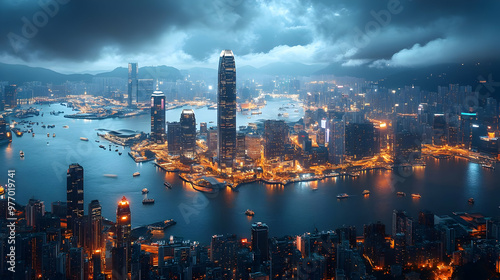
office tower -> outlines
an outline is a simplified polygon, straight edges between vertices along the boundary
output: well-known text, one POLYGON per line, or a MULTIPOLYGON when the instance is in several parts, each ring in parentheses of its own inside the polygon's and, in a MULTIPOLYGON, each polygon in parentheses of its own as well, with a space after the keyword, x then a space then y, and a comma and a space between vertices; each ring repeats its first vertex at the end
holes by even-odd
POLYGON ((39 200, 34 199, 30 199, 26 207, 25 212, 26 219, 27 223, 28 226, 33 227, 36 231, 40 231, 40 230, 42 219, 45 213, 45 207, 43 202, 39 200))
POLYGON ((127 279, 127 261, 126 248, 124 247, 113 247, 111 251, 112 258, 111 262, 112 270, 112 279, 115 280, 120 280, 127 279))
POLYGON ((128 70, 128 107, 132 106, 134 96, 137 100, 138 96, 138 63, 129 63, 128 70))
POLYGON ((270 274, 273 275, 273 279, 291 279, 294 274, 294 270, 297 266, 297 262, 300 258, 300 251, 295 247, 294 243, 294 239, 291 237, 284 237, 282 238, 273 238, 270 243, 270 251, 271 269, 270 274))
POLYGON ((313 256, 303 259, 299 259, 297 267, 297 280, 317 280, 326 279, 326 262, 325 257, 315 253, 311 255, 313 256))
POLYGON ((257 263, 266 262, 269 258, 269 249, 268 238, 269 228, 265 223, 259 222, 252 224, 251 230, 251 235, 252 251, 255 255, 255 259, 257 263))
POLYGON ((151 140, 156 143, 163 143, 165 135, 165 95, 160 91, 155 91, 151 97, 151 140))
POLYGON ((236 157, 241 160, 245 158, 246 151, 245 144, 245 133, 240 133, 237 133, 236 150, 236 157))
POLYGON ((434 114, 433 127, 433 144, 436 145, 442 145, 447 144, 447 125, 446 116, 443 114, 434 114))
POLYGON ((67 227, 68 231, 74 234, 77 232, 77 221, 83 217, 84 213, 84 194, 83 190, 84 184, 84 172, 83 167, 76 163, 70 165, 67 171, 67 216, 66 214, 67 222, 67 227))
POLYGON ((94 251, 92 255, 92 266, 93 272, 92 270, 93 279, 99 279, 103 276, 102 271, 101 250, 96 250, 98 251, 94 251))
POLYGON ((129 201, 123 196, 121 200, 119 201, 116 213, 117 216, 116 221, 116 227, 117 247, 130 247, 131 218, 131 214, 129 205, 129 201))
POLYGON ((83 280, 84 278, 84 263, 83 252, 83 248, 79 247, 81 248, 70 248, 69 255, 69 279, 74 280, 83 280))
POLYGON ((394 237, 396 234, 401 233, 405 233, 406 225, 406 220, 407 216, 405 212, 400 210, 393 210, 392 225, 392 236, 394 237))
POLYGON ((179 122, 168 122, 167 125, 167 134, 168 152, 172 155, 180 155, 181 149, 181 138, 182 134, 181 125, 179 122))
POLYGON ((234 235, 216 235, 212 236, 210 247, 210 261, 216 266, 222 268, 223 274, 231 273, 232 270, 236 268, 236 264, 238 245, 238 241, 237 236, 233 234, 234 235))
POLYGON ((284 156, 284 144, 288 143, 288 137, 289 129, 287 124, 282 120, 266 120, 264 124, 264 157, 268 160, 276 158, 280 158, 284 156))
POLYGON ((125 273, 129 272, 130 257, 130 248, 131 218, 131 214, 129 205, 129 201, 123 196, 121 200, 119 201, 116 213, 116 247, 113 253, 113 271, 118 271, 120 276, 124 269, 125 273))
POLYGON ((245 137, 245 143, 246 155, 252 159, 253 160, 257 160, 261 158, 262 144, 261 145, 262 139, 259 135, 255 134, 247 134, 245 137))
POLYGON ((3 117, 4 116, 0 116, 0 144, 8 143, 12 142, 12 132, 11 134, 10 129, 7 124, 7 123, 3 117))
POLYGON ((194 111, 191 109, 184 109, 181 114, 180 120, 181 132, 181 139, 182 153, 185 157, 190 158, 194 158, 196 154, 196 121, 194 111))
POLYGON ((345 122, 340 119, 331 119, 328 124, 327 132, 326 132, 328 139, 328 161, 332 164, 342 164, 344 159, 345 150, 345 146, 344 142, 345 138, 345 122))
POLYGON ((380 222, 375 223, 364 226, 364 250, 367 256, 373 261, 373 265, 383 267, 385 263, 385 225, 380 222))
POLYGON ((227 169, 231 171, 236 152, 236 69, 234 56, 231 50, 225 50, 221 52, 219 63, 218 76, 218 108, 217 112, 218 136, 218 154, 219 168, 223 170, 227 169))
POLYGON ((101 213, 102 209, 100 204, 98 200, 92 200, 88 207, 88 214, 90 230, 90 245, 91 251, 100 250, 102 246, 102 217, 101 213))
POLYGON ((200 122, 200 133, 202 134, 206 134, 208 131, 207 123, 206 122, 202 122, 201 124, 200 122))
POLYGON ((5 99, 4 109, 12 109, 16 107, 17 105, 17 86, 15 85, 6 85, 4 88, 4 101, 5 99))
POLYGON ((326 135, 325 137, 326 129, 321 127, 321 128, 318 129, 316 137, 316 141, 318 145, 322 145, 323 147, 325 144, 326 135))
POLYGON ((370 157, 374 155, 375 133, 373 124, 369 122, 365 122, 361 123, 350 123, 345 126, 345 151, 346 155, 350 157, 354 160, 359 160, 365 157, 370 157))
POLYGON ((67 202, 60 201, 56 201, 51 203, 51 213, 55 216, 61 218, 66 218, 67 214, 67 202))
POLYGON ((217 128, 218 127, 211 127, 208 129, 207 138, 207 147, 210 155, 218 153, 217 152, 217 148, 218 138, 217 133, 218 135, 217 128))

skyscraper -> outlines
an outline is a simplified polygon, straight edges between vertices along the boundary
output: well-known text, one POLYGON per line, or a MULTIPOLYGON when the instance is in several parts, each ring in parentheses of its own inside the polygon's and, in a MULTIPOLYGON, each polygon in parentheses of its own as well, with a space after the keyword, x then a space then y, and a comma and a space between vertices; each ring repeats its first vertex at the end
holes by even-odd
POLYGON ((269 252, 268 236, 269 230, 268 226, 264 223, 259 222, 252 224, 251 233, 252 252, 259 257, 260 262, 266 262, 269 258, 269 252))
POLYGON ((180 119, 181 131, 181 137, 182 153, 185 157, 190 158, 194 158, 196 149, 196 120, 194 112, 192 109, 183 109, 180 119))
POLYGON ((4 87, 4 98, 5 102, 4 109, 12 109, 16 107, 17 105, 17 86, 15 85, 8 85, 4 87))
POLYGON ((98 200, 92 200, 88 207, 88 212, 90 231, 90 246, 92 251, 99 250, 102 246, 101 238, 102 234, 102 218, 101 211, 102 213, 102 208, 98 200))
POLYGON ((327 130, 328 142, 328 161, 332 164, 342 164, 343 162, 345 151, 345 123, 343 119, 333 119, 329 121, 329 126, 327 130))
POLYGON ((284 156, 285 148, 284 144, 288 142, 288 137, 289 129, 287 124, 282 120, 266 120, 264 124, 264 139, 265 143, 264 150, 264 155, 267 160, 271 159, 284 156))
POLYGON ((168 150, 169 154, 174 155, 179 155, 181 150, 181 135, 182 137, 181 128, 181 124, 178 122, 168 122, 167 125, 167 129, 168 131, 167 136, 168 150))
POLYGON ((160 91, 155 91, 151 97, 151 139, 156 143, 161 143, 164 141, 165 133, 165 95, 160 91))
POLYGON ((218 159, 220 168, 224 170, 232 168, 236 152, 236 74, 235 61, 233 53, 231 50, 223 50, 220 55, 218 74, 218 108, 217 112, 218 134, 218 159))
POLYGON ((130 248, 131 218, 131 214, 129 205, 129 201, 124 197, 119 201, 117 209, 116 228, 116 247, 112 251, 113 275, 118 275, 117 277, 113 276, 113 278, 120 279, 127 273, 129 264, 130 256, 130 248))
POLYGON ((129 63, 128 70, 128 107, 132 106, 132 103, 133 97, 137 98, 138 92, 138 63, 129 63))
POLYGON ((131 214, 129 204, 129 202, 124 195, 120 201, 119 201, 117 209, 116 228, 117 243, 117 247, 126 247, 130 246, 131 219, 131 214))
POLYGON ((67 222, 67 228, 71 233, 76 233, 76 220, 82 218, 84 214, 84 205, 83 207, 84 199, 83 187, 84 185, 84 172, 83 167, 76 163, 70 165, 67 171, 67 216, 66 214, 67 222))
POLYGON ((45 213, 45 207, 43 201, 42 201, 35 199, 30 199, 26 207, 25 213, 27 224, 27 225, 33 227, 36 231, 40 231, 40 227, 42 222, 42 217, 45 213))

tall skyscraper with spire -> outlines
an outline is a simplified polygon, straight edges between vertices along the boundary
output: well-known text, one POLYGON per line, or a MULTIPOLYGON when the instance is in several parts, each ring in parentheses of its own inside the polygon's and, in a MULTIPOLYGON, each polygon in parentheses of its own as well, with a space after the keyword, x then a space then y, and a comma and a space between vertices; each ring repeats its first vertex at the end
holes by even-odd
POLYGON ((233 167, 236 150, 236 72, 234 55, 231 50, 223 50, 220 55, 218 74, 218 108, 217 112, 218 142, 217 157, 218 155, 219 168, 223 170, 229 170, 233 167))
POLYGON ((132 106, 133 97, 137 98, 138 100, 138 63, 129 63, 128 70, 128 107, 132 106))
POLYGON ((130 257, 130 244, 131 222, 131 214, 129 202, 124 195, 123 197, 118 203, 116 215, 116 245, 112 251, 112 271, 113 279, 126 279, 127 272, 129 271, 130 257))
POLYGON ((67 171, 67 228, 69 232, 76 233, 77 231, 77 221, 83 217, 84 213, 84 195, 83 191, 84 181, 84 172, 83 167, 76 163, 70 165, 67 171))

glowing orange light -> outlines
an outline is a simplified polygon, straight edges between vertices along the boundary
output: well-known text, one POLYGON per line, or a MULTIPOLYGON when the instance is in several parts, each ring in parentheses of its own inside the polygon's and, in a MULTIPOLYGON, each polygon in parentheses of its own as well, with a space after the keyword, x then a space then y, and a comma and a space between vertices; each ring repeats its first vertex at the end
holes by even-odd
POLYGON ((247 243, 249 241, 245 238, 244 238, 240 241, 243 243, 247 243))
POLYGON ((380 123, 380 128, 384 128, 388 125, 386 123, 380 123))
POLYGON ((126 220, 128 218, 126 216, 122 216, 121 219, 122 220, 126 220))

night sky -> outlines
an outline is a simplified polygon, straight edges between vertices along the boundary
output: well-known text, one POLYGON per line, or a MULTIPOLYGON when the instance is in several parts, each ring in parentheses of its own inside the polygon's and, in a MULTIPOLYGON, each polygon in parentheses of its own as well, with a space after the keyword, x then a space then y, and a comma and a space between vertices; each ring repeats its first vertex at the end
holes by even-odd
POLYGON ((135 60, 142 65, 168 65, 183 69, 198 66, 215 68, 221 49, 232 49, 236 55, 238 66, 247 65, 258 67, 274 62, 299 62, 307 64, 325 64, 340 62, 346 67, 365 64, 374 67, 417 67, 445 63, 465 63, 487 61, 500 57, 500 1, 473 1, 467 0, 441 1, 315 0, 309 1, 287 0, 282 1, 206 0, 173 1, 169 0, 135 1, 123 0, 1 0, 0 5, 0 62, 38 66, 64 72, 75 72, 109 70, 135 60))

